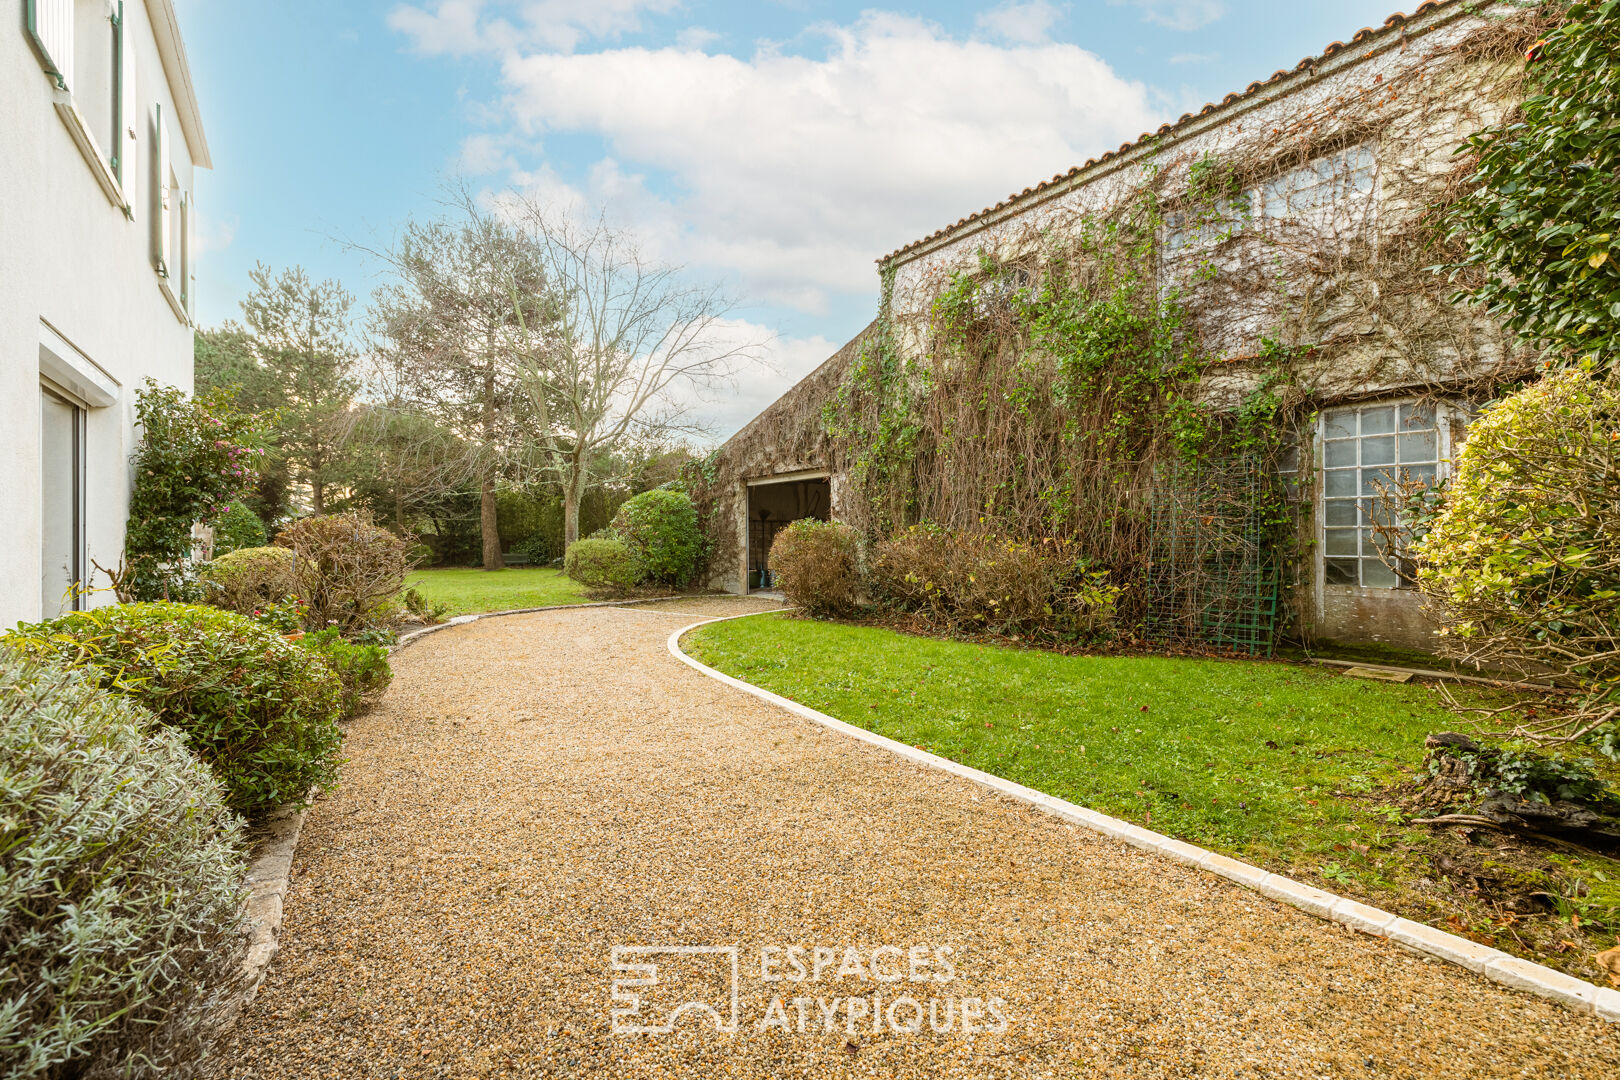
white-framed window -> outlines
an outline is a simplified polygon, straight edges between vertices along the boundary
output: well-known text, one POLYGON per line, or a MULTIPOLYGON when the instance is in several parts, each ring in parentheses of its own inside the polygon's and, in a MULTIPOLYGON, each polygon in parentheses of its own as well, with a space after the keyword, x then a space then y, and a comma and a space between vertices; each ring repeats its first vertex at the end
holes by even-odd
POLYGON ((183 189, 173 165, 167 120, 162 105, 153 106, 151 121, 151 137, 153 145, 152 206, 152 225, 153 263, 161 290, 180 320, 189 324, 193 307, 194 207, 190 197, 183 189))
POLYGON ((1218 201, 1208 212, 1190 215, 1182 210, 1165 215, 1160 250, 1167 256, 1208 249, 1253 227, 1268 222, 1319 222, 1328 218, 1358 218, 1371 204, 1376 182, 1376 149, 1371 143, 1360 143, 1320 156, 1218 201))
POLYGON ((84 484, 86 409, 82 403, 52 384, 40 382, 41 596, 42 617, 49 618, 82 607, 82 585, 87 580, 84 517, 84 484))
POLYGON ((1417 401, 1388 401, 1326 410, 1320 420, 1321 471, 1319 536, 1323 585, 1392 589, 1410 586, 1385 557, 1393 529, 1399 526, 1397 511, 1388 494, 1415 484, 1433 485, 1443 478, 1446 453, 1445 426, 1435 406, 1417 401))
POLYGON ((133 216, 136 147, 134 53, 124 0, 25 0, 26 24, 45 73, 57 89, 55 109, 111 202, 133 216))

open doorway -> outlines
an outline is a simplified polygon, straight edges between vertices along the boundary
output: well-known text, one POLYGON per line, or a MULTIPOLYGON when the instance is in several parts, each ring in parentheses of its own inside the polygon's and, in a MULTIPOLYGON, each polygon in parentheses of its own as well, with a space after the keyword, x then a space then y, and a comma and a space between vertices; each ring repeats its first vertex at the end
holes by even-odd
POLYGON ((830 481, 825 475, 776 480, 768 478, 750 482, 748 492, 748 542, 746 548, 746 580, 749 591, 774 588, 769 562, 770 548, 780 530, 791 522, 808 518, 824 521, 830 520, 830 481))

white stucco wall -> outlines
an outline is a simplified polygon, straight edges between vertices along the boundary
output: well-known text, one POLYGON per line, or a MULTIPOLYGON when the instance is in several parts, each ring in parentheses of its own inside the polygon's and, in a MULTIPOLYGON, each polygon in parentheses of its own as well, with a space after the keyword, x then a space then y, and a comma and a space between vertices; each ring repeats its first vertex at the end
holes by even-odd
MULTIPOLYGON (((43 319, 116 383, 116 401, 88 413, 85 440, 85 532, 89 558, 114 566, 121 552, 130 483, 134 393, 146 376, 190 391, 192 384, 192 331, 164 297, 153 265, 150 116, 154 102, 173 120, 167 125, 173 168, 182 189, 191 192, 193 165, 145 2, 126 0, 125 13, 132 22, 137 88, 137 162, 133 221, 109 200, 54 106, 57 96, 32 46, 17 4, 0 24, 0 192, 0 629, 41 614, 40 357, 43 319)), ((111 602, 104 593, 90 603, 111 602)))

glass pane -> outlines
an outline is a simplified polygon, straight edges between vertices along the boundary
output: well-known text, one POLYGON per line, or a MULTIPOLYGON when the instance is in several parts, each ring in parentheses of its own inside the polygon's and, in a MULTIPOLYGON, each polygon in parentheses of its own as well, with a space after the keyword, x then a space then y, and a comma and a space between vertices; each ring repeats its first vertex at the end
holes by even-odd
POLYGON ((1365 588, 1396 588, 1399 584, 1399 579, 1395 572, 1378 559, 1362 559, 1362 583, 1365 588))
POLYGON ((41 391, 41 443, 42 555, 41 602, 43 617, 52 618, 74 608, 70 591, 79 578, 80 540, 76 475, 77 425, 76 409, 65 401, 41 391))
POLYGON ((1278 458, 1278 473, 1296 473, 1299 468, 1299 448, 1297 444, 1290 442, 1281 448, 1278 458))
POLYGON ((1342 499, 1325 502, 1325 525, 1330 526, 1354 526, 1358 524, 1358 509, 1355 500, 1342 499))
POLYGON ((1420 481, 1432 487, 1436 482, 1437 467, 1431 464, 1411 467, 1401 469, 1401 475, 1405 481, 1420 481))
POLYGON ((1324 580, 1327 585, 1358 585, 1357 574, 1358 559, 1327 559, 1324 565, 1324 580))
POLYGON ((1324 422, 1324 439, 1330 439, 1354 438, 1358 433, 1356 426, 1356 415, 1354 410, 1346 409, 1329 412, 1326 416, 1324 422))
POLYGON ((1395 462, 1396 442, 1395 436, 1385 436, 1371 437, 1361 440, 1362 454, 1362 462, 1363 466, 1392 464, 1395 462))
POLYGON ((1400 405, 1400 422, 1403 430, 1412 430, 1435 427, 1435 417, 1432 408, 1422 403, 1400 405))
POLYGON ((1366 435, 1394 433, 1396 420, 1396 410, 1394 406, 1370 408, 1361 410, 1361 434, 1366 435))
POLYGON ((1395 479, 1393 468, 1362 469, 1361 476, 1361 494, 1365 496, 1376 496, 1393 487, 1395 479))
POLYGON ((1352 497, 1358 494, 1356 487, 1357 470, 1351 469, 1341 469, 1324 471, 1325 483, 1325 495, 1330 498, 1337 497, 1352 497))
POLYGON ((1339 468, 1357 465, 1357 442, 1353 440, 1325 442, 1324 446, 1324 468, 1339 468))
POLYGON ((1413 433, 1404 433, 1399 436, 1399 445, 1400 459, 1403 464, 1417 462, 1429 462, 1437 459, 1437 434, 1432 430, 1413 433))
POLYGON ((1325 553, 1330 556, 1353 556, 1359 554, 1357 543, 1358 532, 1354 529, 1331 528, 1326 530, 1325 541, 1325 553))

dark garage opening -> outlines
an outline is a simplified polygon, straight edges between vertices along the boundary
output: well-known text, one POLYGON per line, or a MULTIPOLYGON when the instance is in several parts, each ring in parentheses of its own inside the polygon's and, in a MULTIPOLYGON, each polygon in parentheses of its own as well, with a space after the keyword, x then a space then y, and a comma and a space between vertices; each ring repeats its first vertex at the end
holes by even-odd
POLYGON ((778 532, 791 522, 808 518, 824 521, 830 520, 830 483, 826 477, 806 479, 756 482, 748 487, 748 507, 747 584, 750 590, 773 587, 769 572, 769 551, 778 532))

